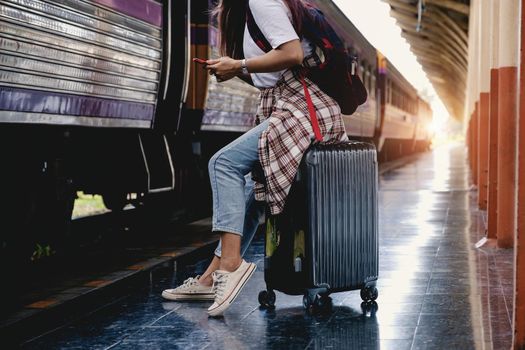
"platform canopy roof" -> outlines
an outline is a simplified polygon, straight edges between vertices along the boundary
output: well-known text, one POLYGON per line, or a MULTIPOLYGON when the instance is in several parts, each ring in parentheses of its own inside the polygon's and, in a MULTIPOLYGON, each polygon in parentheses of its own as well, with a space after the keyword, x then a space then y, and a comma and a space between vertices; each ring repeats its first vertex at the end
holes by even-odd
POLYGON ((402 31, 402 35, 409 43, 412 51, 417 57, 429 79, 451 115, 458 120, 463 118, 467 73, 468 47, 468 25, 470 0, 382 0, 391 6, 391 16, 395 18, 402 31))

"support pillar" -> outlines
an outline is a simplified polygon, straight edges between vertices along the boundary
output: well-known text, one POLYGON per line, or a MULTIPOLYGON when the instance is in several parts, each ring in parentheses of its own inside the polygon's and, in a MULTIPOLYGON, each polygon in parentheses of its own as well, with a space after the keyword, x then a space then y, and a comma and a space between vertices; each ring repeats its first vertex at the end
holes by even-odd
POLYGON ((499 59, 499 14, 500 0, 492 0, 491 9, 492 13, 491 16, 491 60, 490 83, 489 120, 489 140, 488 191, 487 214, 487 239, 495 239, 497 236, 497 187, 498 181, 497 177, 498 173, 498 118, 499 78, 498 73, 499 59))
POLYGON ((504 248, 508 248, 512 247, 514 242, 515 220, 515 210, 516 198, 515 194, 516 150, 517 100, 516 95, 517 71, 516 67, 502 67, 499 71, 499 80, 500 84, 499 95, 499 105, 498 142, 498 185, 497 200, 498 204, 497 227, 497 231, 498 247, 504 248))
POLYGON ((516 211, 516 156, 518 100, 517 89, 518 38, 516 29, 519 24, 518 17, 519 11, 518 0, 500 1, 500 18, 506 19, 500 21, 499 52, 500 66, 499 70, 498 137, 498 185, 497 200, 498 204, 497 227, 497 236, 498 246, 502 248, 511 248, 514 244, 516 211))
POLYGON ((468 163, 470 171, 472 172, 472 115, 471 113, 468 120, 468 124, 466 134, 466 142, 468 154, 468 163))
POLYGON ((479 97, 478 112, 478 169, 477 173, 478 177, 478 207, 483 210, 487 209, 488 172, 489 148, 489 102, 490 100, 489 93, 481 93, 479 97))
POLYGON ((473 123, 472 134, 473 138, 472 143, 473 148, 472 157, 473 163, 472 174, 472 178, 474 185, 478 185, 478 103, 476 101, 474 111, 472 117, 473 123))
POLYGON ((521 34, 520 70, 519 83, 519 97, 518 144, 518 151, 517 198, 517 222, 514 271, 515 273, 515 287, 514 306, 513 327, 514 331, 513 340, 513 349, 525 349, 525 50, 525 14, 523 11, 525 4, 525 0, 521 0, 521 5, 522 9, 521 14, 521 22, 520 26, 521 34))
POLYGON ((498 102, 499 96, 499 74, 497 69, 491 69, 491 88, 489 114, 489 163, 488 186, 488 198, 487 209, 488 213, 487 234, 487 238, 493 239, 497 237, 497 196, 498 174, 498 116, 499 106, 498 102))
POLYGON ((469 137, 468 143, 469 147, 468 157, 470 169, 470 176, 473 187, 477 186, 478 182, 478 130, 477 126, 478 114, 479 84, 479 48, 479 13, 480 0, 471 0, 469 11, 469 28, 468 57, 467 88, 465 92, 466 97, 465 110, 465 118, 468 118, 468 126, 467 130, 469 137))
POLYGON ((479 61, 477 69, 479 94, 476 96, 479 98, 478 111, 478 204, 479 208, 483 210, 487 209, 488 172, 489 166, 489 117, 490 99, 489 95, 490 87, 490 71, 491 49, 491 7, 492 3, 488 1, 481 1, 477 9, 479 15, 478 42, 478 53, 477 58, 479 61))

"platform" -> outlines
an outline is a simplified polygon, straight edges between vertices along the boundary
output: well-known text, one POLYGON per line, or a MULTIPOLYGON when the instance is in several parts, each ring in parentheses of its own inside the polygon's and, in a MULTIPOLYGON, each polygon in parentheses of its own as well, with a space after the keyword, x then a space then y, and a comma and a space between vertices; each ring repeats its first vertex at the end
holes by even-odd
POLYGON ((476 192, 470 189, 465 146, 459 143, 439 147, 418 157, 411 163, 382 175, 380 179, 380 262, 378 312, 363 312, 358 291, 333 294, 333 311, 325 314, 309 314, 303 309, 301 297, 287 296, 277 292, 276 310, 261 310, 256 295, 264 288, 263 271, 263 241, 260 235, 248 252, 247 260, 257 262, 258 269, 234 304, 221 319, 209 319, 206 313, 207 303, 180 303, 164 301, 160 295, 162 290, 178 284, 184 279, 204 270, 206 261, 198 261, 183 265, 179 263, 175 270, 166 268, 153 270, 149 282, 120 296, 116 300, 71 324, 25 344, 26 349, 320 349, 497 349, 508 348, 511 342, 512 284, 512 251, 492 248, 476 248, 475 243, 484 236, 485 228, 483 213, 476 208, 476 192))

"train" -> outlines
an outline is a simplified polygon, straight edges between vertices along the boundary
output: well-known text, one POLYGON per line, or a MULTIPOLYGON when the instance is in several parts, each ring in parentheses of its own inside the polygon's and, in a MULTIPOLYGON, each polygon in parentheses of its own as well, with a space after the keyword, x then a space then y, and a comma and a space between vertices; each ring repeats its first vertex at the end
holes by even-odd
MULTIPOLYGON (((2 228, 0 235, 0 256, 6 259, 30 255, 37 242, 48 244, 58 251, 67 243, 70 232, 71 215, 77 191, 102 195, 106 207, 117 212, 129 203, 152 213, 163 213, 189 220, 210 214, 210 192, 206 161, 220 148, 254 125, 258 90, 237 78, 219 83, 190 59, 219 57, 218 32, 209 11, 217 0, 1 0, 0 5, 0 159, 2 165, 0 175, 3 197, 1 202, 2 228)), ((429 104, 417 94, 416 90, 382 54, 372 46, 332 1, 311 0, 329 19, 349 50, 359 59, 358 72, 369 93, 368 101, 353 114, 343 117, 349 138, 374 142, 381 162, 428 149, 432 140, 428 129, 433 116, 429 104)))

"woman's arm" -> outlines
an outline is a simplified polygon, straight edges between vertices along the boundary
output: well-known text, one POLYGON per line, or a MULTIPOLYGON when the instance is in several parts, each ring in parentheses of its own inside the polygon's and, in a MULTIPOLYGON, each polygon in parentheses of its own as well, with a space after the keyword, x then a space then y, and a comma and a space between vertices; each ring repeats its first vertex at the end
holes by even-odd
MULTIPOLYGON (((303 59, 303 51, 300 41, 296 39, 282 44, 278 47, 260 56, 246 59, 246 65, 250 73, 275 72, 301 64, 303 59)), ((229 57, 222 57, 220 58, 207 60, 205 68, 208 69, 210 74, 215 74, 219 81, 224 81, 242 74, 241 65, 241 60, 236 60, 229 57)))

